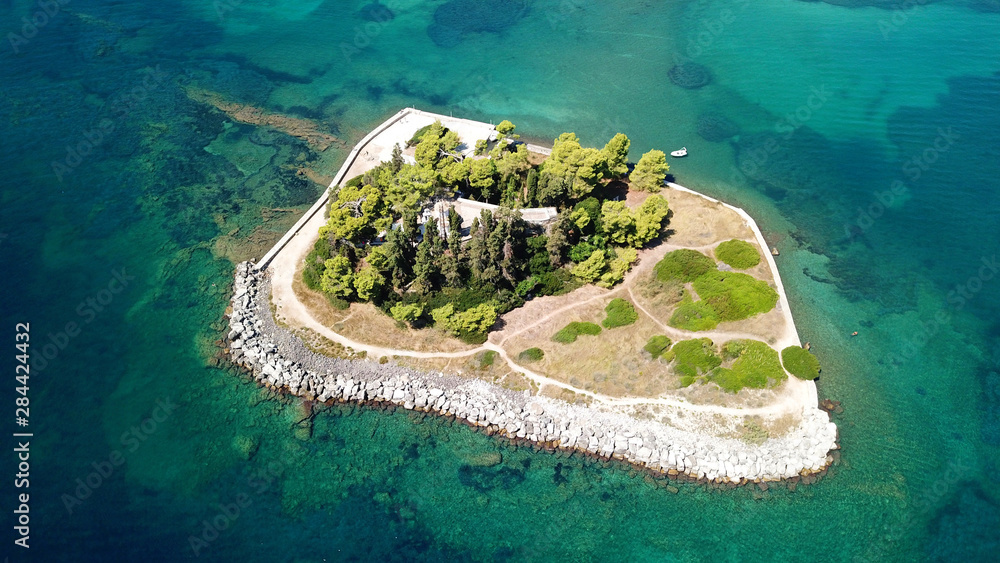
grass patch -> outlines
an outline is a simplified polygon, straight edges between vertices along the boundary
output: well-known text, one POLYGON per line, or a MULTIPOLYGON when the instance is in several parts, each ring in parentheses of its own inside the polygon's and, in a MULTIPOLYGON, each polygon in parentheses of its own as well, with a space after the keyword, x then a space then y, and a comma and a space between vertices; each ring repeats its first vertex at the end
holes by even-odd
POLYGON ((734 393, 745 387, 760 389, 771 387, 785 380, 787 376, 779 360, 778 352, 763 342, 754 340, 733 340, 723 345, 722 354, 727 359, 734 359, 730 368, 719 368, 713 371, 709 379, 723 389, 734 393))
POLYGON ((666 254, 662 260, 656 264, 655 269, 657 278, 662 281, 679 280, 683 282, 690 282, 712 270, 716 269, 716 264, 711 258, 697 251, 689 249, 679 249, 666 254))
POLYGON ((766 283, 747 274, 732 272, 722 272, 716 270, 705 274, 693 281, 694 288, 700 297, 709 304, 720 322, 741 320, 772 310, 778 301, 778 293, 766 283))
POLYGON ((819 361, 816 357, 807 350, 799 346, 790 346, 782 350, 781 355, 781 359, 784 366, 791 374, 800 379, 807 380, 811 380, 816 379, 819 375, 821 368, 819 361))
POLYGON ((524 350, 518 354, 518 360, 524 362, 531 362, 538 361, 544 358, 544 351, 537 347, 533 347, 524 350))
POLYGON ((736 269, 746 269, 751 268, 759 264, 761 259, 760 255, 756 248, 751 244, 746 241, 735 239, 724 242, 718 245, 715 250, 715 256, 721 261, 736 269))
POLYGON ((483 352, 478 355, 478 368, 481 370, 486 369, 492 366, 495 362, 495 360, 498 355, 497 351, 488 350, 483 352))
POLYGON ((604 328, 610 329, 630 325, 636 322, 638 315, 633 305, 629 302, 620 298, 615 298, 607 305, 605 309, 607 316, 601 323, 604 328))
POLYGON ((711 339, 705 338, 681 341, 673 345, 671 349, 662 356, 666 361, 674 361, 674 371, 691 379, 686 385, 683 376, 681 383, 685 386, 690 385, 699 375, 706 374, 721 365, 722 360, 716 353, 716 348, 711 339))
POLYGON ((757 416, 749 416, 744 418, 743 424, 739 431, 738 439, 746 443, 757 446, 761 445, 769 439, 770 435, 767 429, 763 427, 762 420, 757 416))
POLYGON ((653 335, 648 341, 643 349, 650 354, 654 360, 662 356, 669 348, 671 344, 671 340, 665 335, 653 335))
POLYGON ((701 331, 715 329, 718 323, 717 313, 705 300, 693 301, 689 295, 685 295, 683 299, 669 319, 668 324, 676 328, 691 331, 701 331))
POLYGON ((424 135, 428 132, 432 125, 427 125, 417 130, 407 142, 405 146, 410 147, 417 145, 422 139, 424 135))
POLYGON ((552 341, 565 344, 574 343, 579 335, 597 335, 601 333, 601 327, 595 323, 585 322, 572 322, 552 336, 552 341))

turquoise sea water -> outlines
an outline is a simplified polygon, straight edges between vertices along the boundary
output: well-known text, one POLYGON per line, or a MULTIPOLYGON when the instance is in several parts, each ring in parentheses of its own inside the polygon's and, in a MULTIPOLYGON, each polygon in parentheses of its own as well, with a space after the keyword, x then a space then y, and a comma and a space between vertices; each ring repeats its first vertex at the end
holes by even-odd
MULTIPOLYGON (((1000 17, 995 2, 964 0, 853 7, 795 0, 658 2, 396 0, 365 8, 365 1, 163 1, 152 5, 74 0, 43 20, 33 1, 0 1, 0 261, 3 271, 0 311, 12 374, 15 322, 30 322, 34 356, 31 386, 30 551, 15 546, 15 454, 3 457, 3 553, 13 561, 101 561, 546 560, 763 561, 989 560, 1000 544, 1000 499, 994 481, 1000 459, 1000 280, 992 275, 1000 244, 1000 17), (633 140, 633 158, 650 148, 689 148, 690 157, 671 162, 675 181, 746 208, 781 252, 778 261, 802 339, 811 342, 824 365, 819 395, 842 401, 840 462, 821 483, 791 491, 712 491, 681 483, 677 495, 631 471, 511 446, 437 419, 345 408, 315 411, 311 436, 296 424, 310 413, 299 401, 273 397, 212 361, 235 259, 258 254, 296 217, 323 189, 295 172, 302 166, 331 177, 353 143, 390 114, 407 105, 482 120, 512 119, 526 137, 547 141, 568 129, 595 146, 621 130, 633 140), (296 138, 233 121, 184 94, 192 86, 275 112, 318 121, 345 142, 320 153, 296 138), (683 60, 709 68, 713 82, 692 91, 671 84, 666 71, 683 60), (722 118, 738 136, 720 140, 705 129, 722 118), (473 463, 488 452, 501 452, 503 464, 481 468, 473 463)), ((1 391, 9 410, 3 431, 14 432, 14 379, 1 391)))

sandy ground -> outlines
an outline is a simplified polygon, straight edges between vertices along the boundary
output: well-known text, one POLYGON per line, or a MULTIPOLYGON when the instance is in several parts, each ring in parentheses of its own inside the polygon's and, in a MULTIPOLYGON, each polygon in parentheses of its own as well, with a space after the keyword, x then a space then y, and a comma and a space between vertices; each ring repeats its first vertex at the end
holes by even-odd
MULTIPOLYGON (((678 248, 692 246, 665 243, 640 252, 640 263, 626 278, 626 282, 613 290, 585 287, 566 296, 533 300, 526 307, 505 316, 505 328, 491 335, 487 343, 474 349, 456 352, 423 352, 370 345, 344 337, 316 320, 305 305, 298 300, 293 289, 293 278, 318 236, 318 230, 326 222, 321 211, 302 223, 292 236, 270 253, 273 257, 267 266, 271 274, 272 299, 277 319, 290 326, 307 328, 328 339, 358 352, 365 351, 369 357, 394 356, 417 358, 466 358, 484 350, 495 350, 514 371, 522 373, 541 388, 550 386, 573 392, 625 412, 636 406, 668 406, 699 413, 740 416, 755 415, 776 418, 788 413, 801 413, 804 408, 816 408, 818 401, 815 383, 790 377, 773 402, 765 407, 743 408, 690 404, 682 398, 617 398, 590 392, 534 372, 514 362, 501 345, 513 336, 530 329, 560 313, 589 302, 614 296, 628 296, 632 284, 637 277, 649 271, 665 253, 678 248)), ((458 132, 469 143, 488 136, 493 128, 488 125, 410 110, 402 118, 394 115, 395 122, 357 147, 336 178, 341 181, 361 173, 388 158, 395 143, 405 144, 415 130, 439 119, 448 127, 458 132)), ((800 344, 777 269, 769 252, 764 255, 780 298, 777 307, 786 320, 773 346, 779 350, 786 346, 800 344)), ((719 230, 713 240, 702 240, 693 247, 703 251, 728 238, 743 238, 755 241, 763 250, 768 247, 755 223, 743 211, 717 201, 719 206, 738 215, 743 223, 742 235, 749 227, 752 237, 730 235, 729 227, 719 230)), ((708 337, 718 342, 755 335, 720 330, 689 333, 674 329, 639 307, 672 338, 708 337)), ((675 197, 679 201, 690 195, 705 197, 672 183, 663 193, 669 200, 675 197)))

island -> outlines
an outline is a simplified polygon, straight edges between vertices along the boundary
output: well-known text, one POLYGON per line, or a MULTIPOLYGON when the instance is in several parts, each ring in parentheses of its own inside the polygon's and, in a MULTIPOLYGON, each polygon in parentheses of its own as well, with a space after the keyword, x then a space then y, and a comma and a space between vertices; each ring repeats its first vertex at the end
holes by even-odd
POLYGON ((665 180, 669 168, 664 152, 652 150, 630 163, 628 137, 618 133, 602 149, 583 147, 572 132, 560 135, 550 148, 522 142, 509 120, 494 125, 405 108, 374 129, 354 147, 327 191, 261 260, 237 265, 225 345, 233 362, 249 370, 262 385, 315 402, 343 401, 417 410, 452 417, 504 439, 626 462, 652 472, 728 485, 818 478, 834 460, 838 429, 819 404, 815 382, 820 364, 799 339, 774 259, 756 223, 744 211, 665 180))

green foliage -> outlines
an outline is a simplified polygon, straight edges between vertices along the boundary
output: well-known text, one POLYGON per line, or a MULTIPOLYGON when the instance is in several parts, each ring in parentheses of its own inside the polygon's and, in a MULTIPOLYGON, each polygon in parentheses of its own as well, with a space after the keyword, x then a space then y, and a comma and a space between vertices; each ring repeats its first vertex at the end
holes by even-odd
POLYGON ((552 341, 564 344, 574 343, 579 335, 591 335, 595 336, 601 333, 601 327, 595 323, 585 322, 572 322, 552 336, 552 341))
POLYGON ((415 158, 419 166, 433 170, 442 168, 450 162, 459 159, 457 149, 461 141, 456 133, 445 128, 440 121, 435 121, 422 136, 415 150, 415 158))
POLYGON ((600 178, 599 169, 602 163, 601 152, 593 148, 582 148, 575 133, 564 133, 555 140, 551 154, 546 160, 542 169, 544 188, 540 190, 542 202, 556 202, 565 197, 575 200, 585 197, 593 190, 600 178))
POLYGON ((504 120, 497 124, 495 128, 499 135, 504 137, 508 137, 512 134, 516 127, 510 120, 504 120))
POLYGON ((630 175, 631 188, 636 190, 643 191, 659 192, 662 189, 666 173, 669 169, 669 165, 666 162, 666 155, 661 151, 655 149, 643 154, 630 175))
POLYGON ((590 257, 586 260, 576 265, 572 269, 572 273, 585 282, 592 283, 598 280, 607 269, 607 265, 605 257, 605 252, 602 250, 594 250, 590 257))
POLYGON ((518 283, 515 289, 516 294, 521 297, 525 297, 535 289, 539 284, 539 279, 534 276, 530 276, 518 283))
POLYGON ((582 286, 584 283, 574 276, 566 268, 561 268, 538 276, 540 284, 537 290, 539 295, 562 295, 570 292, 582 286))
POLYGON ((598 286, 608 288, 612 287, 623 280, 627 272, 631 269, 631 265, 637 260, 638 255, 636 249, 632 248, 624 248, 615 250, 616 257, 608 262, 608 271, 602 274, 597 284, 598 286))
POLYGON ((363 301, 370 301, 379 298, 386 281, 384 276, 380 272, 370 265, 364 265, 354 276, 353 285, 359 299, 363 301))
POLYGON ((636 234, 636 224, 635 217, 623 201, 604 201, 601 210, 601 221, 603 226, 604 232, 608 237, 610 241, 616 244, 623 245, 631 244, 636 234))
POLYGON ((790 373, 799 379, 808 380, 816 379, 819 375, 821 368, 819 361, 814 355, 807 350, 799 346, 789 346, 782 350, 781 355, 781 359, 785 369, 790 373))
POLYGON ((460 312, 456 312, 453 304, 449 303, 430 312, 436 326, 464 339, 468 338, 475 339, 484 336, 489 329, 495 323, 498 316, 496 308, 492 304, 482 303, 460 312))
POLYGON ((544 352, 540 348, 534 347, 523 350, 523 351, 518 354, 518 360, 524 362, 532 362, 541 360, 544 356, 544 352))
POLYGON ((655 267, 657 277, 660 281, 667 282, 674 280, 678 280, 682 282, 690 282, 710 271, 715 269, 715 263, 712 259, 697 251, 689 249, 680 249, 668 253, 655 267))
POLYGON ((422 203, 434 193, 436 178, 436 174, 433 170, 417 165, 405 164, 390 182, 384 197, 394 211, 401 215, 408 211, 418 211, 422 203))
POLYGON ((494 364, 498 354, 495 350, 487 350, 477 355, 478 357, 478 366, 480 370, 490 367, 494 364))
POLYGON ((636 213, 635 226, 635 235, 629 239, 629 244, 634 247, 639 248, 644 246, 653 240, 659 237, 665 225, 666 219, 669 213, 669 207, 667 202, 659 193, 648 197, 638 209, 636 213))
POLYGON ((588 241, 582 241, 570 248, 569 257, 572 262, 577 264, 585 261, 593 255, 593 253, 599 249, 588 241))
POLYGON ((469 183, 471 187, 481 193, 484 199, 489 199, 496 194, 496 178, 497 172, 496 163, 491 159, 473 159, 470 163, 469 183))
POLYGON ((745 319, 772 310, 778 300, 778 293, 766 283, 749 275, 735 272, 723 272, 716 270, 707 273, 694 280, 693 285, 702 301, 706 301, 716 313, 719 322, 745 319))
POLYGON ((662 357, 667 361, 674 361, 674 369, 679 375, 695 378, 702 374, 706 374, 721 365, 722 360, 716 353, 716 348, 711 339, 705 338, 679 341, 667 352, 662 357))
POLYGON ((486 154, 488 146, 488 141, 484 139, 480 139, 476 141, 474 149, 474 155, 479 156, 486 154))
MULTIPOLYGON (((407 147, 411 147, 416 145, 420 142, 424 135, 426 133, 433 127, 433 123, 432 125, 428 125, 418 129, 406 143, 407 147)), ((440 121, 436 123, 440 126, 440 121)))
POLYGON ((745 339, 729 341, 723 347, 722 353, 725 358, 730 359, 735 358, 730 368, 718 368, 710 375, 709 380, 717 384, 723 389, 734 393, 745 387, 750 388, 761 389, 773 386, 788 378, 779 360, 778 352, 763 342, 745 339))
POLYGON ((715 256, 721 261, 736 269, 746 269, 751 268, 760 263, 761 258, 759 253, 753 245, 745 241, 736 239, 733 239, 719 244, 715 250, 715 256))
POLYGON ((334 240, 345 240, 357 243, 369 240, 382 231, 389 228, 391 220, 387 213, 387 207, 379 189, 371 185, 357 186, 346 185, 339 190, 336 199, 330 203, 328 223, 320 229, 320 237, 328 235, 334 240))
POLYGON ((320 286, 323 292, 337 297, 348 298, 352 296, 354 291, 353 286, 353 274, 350 261, 346 256, 336 256, 324 262, 325 267, 320 282, 320 286))
POLYGON ((410 304, 396 303, 390 310, 391 316, 396 320, 402 322, 409 322, 411 324, 423 316, 424 311, 422 306, 418 304, 410 304))
POLYGON ((357 175, 346 182, 345 187, 349 187, 358 188, 363 185, 363 175, 357 175))
POLYGON ((671 344, 671 340, 666 335, 654 335, 648 340, 647 344, 643 348, 646 352, 650 353, 653 359, 657 359, 666 353, 671 344))
POLYGON ((719 322, 716 313, 707 302, 701 300, 697 301, 693 301, 689 295, 685 295, 681 302, 675 310, 668 322, 669 325, 683 330, 694 331, 710 330, 716 328, 719 322))
POLYGON ((623 133, 618 133, 610 140, 601 151, 601 156, 603 163, 603 172, 606 177, 616 179, 624 177, 628 172, 627 160, 630 144, 630 140, 623 133))
POLYGON ((607 315, 601 324, 604 328, 609 329, 630 325, 636 322, 638 318, 638 314, 633 306, 630 302, 620 298, 616 298, 611 300, 605 309, 607 315))

